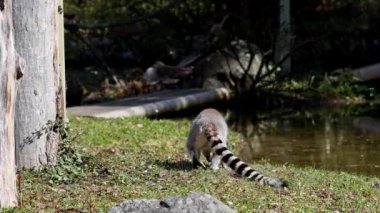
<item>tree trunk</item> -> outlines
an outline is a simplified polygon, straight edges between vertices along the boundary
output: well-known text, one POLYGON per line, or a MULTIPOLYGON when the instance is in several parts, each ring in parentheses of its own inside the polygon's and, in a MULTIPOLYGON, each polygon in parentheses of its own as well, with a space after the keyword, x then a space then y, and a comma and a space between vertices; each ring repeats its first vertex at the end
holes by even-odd
POLYGON ((16 159, 18 168, 24 168, 38 167, 44 165, 54 165, 57 160, 57 152, 59 140, 59 134, 57 128, 54 127, 60 116, 63 109, 62 99, 63 93, 61 80, 59 59, 58 16, 63 16, 62 7, 59 7, 58 0, 13 0, 13 7, 16 47, 17 52, 25 59, 26 67, 24 78, 19 82, 17 95, 15 121, 16 159))
POLYGON ((12 207, 17 205, 16 173, 15 160, 14 123, 15 91, 16 69, 16 55, 14 45, 13 23, 12 18, 12 0, 5 0, 0 2, 0 209, 4 207, 12 207))

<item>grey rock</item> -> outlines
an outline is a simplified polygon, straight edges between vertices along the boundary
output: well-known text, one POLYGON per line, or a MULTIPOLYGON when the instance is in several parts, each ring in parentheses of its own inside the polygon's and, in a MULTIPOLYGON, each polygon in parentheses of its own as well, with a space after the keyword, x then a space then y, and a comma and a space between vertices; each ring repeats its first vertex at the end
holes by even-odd
POLYGON ((236 212, 224 204, 220 201, 212 197, 211 195, 193 192, 189 192, 186 196, 182 197, 177 197, 162 199, 147 199, 131 200, 127 200, 115 206, 110 209, 109 213, 231 213, 236 212))

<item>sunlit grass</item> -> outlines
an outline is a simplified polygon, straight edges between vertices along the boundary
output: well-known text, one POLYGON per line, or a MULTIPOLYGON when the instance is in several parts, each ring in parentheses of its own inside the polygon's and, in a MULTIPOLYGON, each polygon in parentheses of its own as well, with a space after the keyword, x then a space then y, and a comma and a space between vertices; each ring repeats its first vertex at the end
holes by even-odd
MULTIPOLYGON (((263 186, 251 181, 235 177, 226 169, 221 169, 217 171, 205 170, 193 170, 185 150, 185 143, 190 124, 190 120, 152 120, 145 118, 114 119, 112 120, 71 117, 70 121, 71 135, 76 138, 74 146, 83 155, 82 174, 70 182, 56 182, 49 180, 49 176, 44 174, 40 171, 23 171, 21 184, 22 206, 13 210, 17 212, 52 211, 73 208, 88 212, 107 212, 110 207, 126 199, 147 198, 160 198, 183 195, 191 191, 207 193, 226 203, 239 212, 262 212, 266 210, 274 210, 280 212, 330 212, 334 211, 351 212, 379 212, 380 192, 378 179, 341 173, 318 170, 311 168, 300 169, 290 165, 273 165, 266 161, 257 162, 253 166, 269 175, 279 177, 286 180, 290 183, 290 191, 263 186)), ((238 141, 238 135, 233 132, 230 136, 230 141, 238 141)))

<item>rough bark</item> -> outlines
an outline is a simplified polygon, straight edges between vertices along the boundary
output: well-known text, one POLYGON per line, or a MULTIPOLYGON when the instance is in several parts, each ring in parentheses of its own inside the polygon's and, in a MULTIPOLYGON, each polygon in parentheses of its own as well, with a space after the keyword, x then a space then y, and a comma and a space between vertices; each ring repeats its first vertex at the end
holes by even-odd
POLYGON ((59 135, 56 128, 52 128, 62 108, 61 98, 63 93, 60 79, 59 58, 58 51, 59 47, 58 30, 58 12, 60 16, 62 9, 58 7, 58 0, 13 0, 13 7, 16 47, 17 52, 25 59, 26 65, 25 75, 18 85, 18 89, 16 105, 15 126, 16 154, 16 161, 19 168, 29 168, 55 164, 57 160, 57 151, 59 139, 59 135))
POLYGON ((12 0, 5 0, 0 2, 0 208, 7 207, 12 207, 17 205, 16 173, 15 161, 14 124, 15 89, 16 69, 16 55, 14 47, 14 41, 12 17, 12 0))

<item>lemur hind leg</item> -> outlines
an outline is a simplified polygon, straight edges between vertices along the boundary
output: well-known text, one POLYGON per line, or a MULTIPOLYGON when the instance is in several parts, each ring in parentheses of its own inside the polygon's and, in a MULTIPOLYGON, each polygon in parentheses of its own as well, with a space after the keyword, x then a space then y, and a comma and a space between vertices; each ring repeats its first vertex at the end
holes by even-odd
POLYGON ((205 170, 206 168, 206 166, 202 163, 199 161, 200 154, 195 151, 191 151, 190 154, 192 157, 192 166, 195 170, 196 169, 200 167, 204 168, 205 170))
POLYGON ((194 169, 196 169, 200 167, 203 167, 201 168, 206 169, 206 166, 202 163, 195 157, 193 157, 192 161, 192 165, 194 169))
POLYGON ((210 166, 212 170, 216 170, 219 169, 219 165, 221 160, 221 156, 217 155, 213 155, 211 161, 211 166, 210 166))
POLYGON ((212 158, 212 153, 209 152, 211 151, 206 150, 208 151, 205 150, 202 152, 208 162, 211 162, 212 158))

